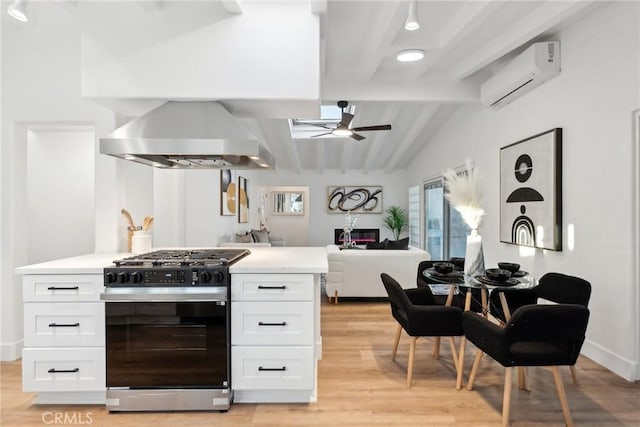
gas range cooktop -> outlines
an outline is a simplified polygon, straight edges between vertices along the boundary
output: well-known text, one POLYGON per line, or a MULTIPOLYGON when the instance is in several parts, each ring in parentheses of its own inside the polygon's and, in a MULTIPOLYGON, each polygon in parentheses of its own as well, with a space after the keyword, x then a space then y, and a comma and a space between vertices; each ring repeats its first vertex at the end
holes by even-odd
POLYGON ((248 249, 228 249, 220 248, 218 249, 167 250, 160 250, 138 255, 114 261, 115 267, 133 267, 137 266, 146 267, 195 267, 226 266, 232 264, 250 253, 248 249))
POLYGON ((114 266, 104 268, 104 283, 106 287, 169 287, 200 286, 230 286, 229 266, 251 253, 246 249, 230 249, 218 248, 216 249, 169 250, 160 250, 133 256, 113 261, 114 266))

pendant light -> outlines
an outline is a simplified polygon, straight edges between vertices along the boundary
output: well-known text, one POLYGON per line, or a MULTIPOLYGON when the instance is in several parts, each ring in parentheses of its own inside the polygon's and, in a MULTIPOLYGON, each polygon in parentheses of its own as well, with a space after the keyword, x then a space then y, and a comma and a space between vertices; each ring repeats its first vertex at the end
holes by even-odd
POLYGON ((7 9, 8 14, 17 20, 24 22, 28 22, 28 17, 26 11, 26 0, 15 0, 7 9))
POLYGON ((408 16, 407 17, 404 26, 405 30, 412 31, 419 29, 420 26, 417 19, 417 5, 416 0, 411 0, 409 4, 408 16))

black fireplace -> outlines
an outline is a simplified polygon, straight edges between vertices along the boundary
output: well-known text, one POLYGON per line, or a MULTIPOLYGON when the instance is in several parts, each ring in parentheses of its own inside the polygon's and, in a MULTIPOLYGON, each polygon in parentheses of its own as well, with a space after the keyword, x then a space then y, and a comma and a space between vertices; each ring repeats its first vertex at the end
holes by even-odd
MULTIPOLYGON (((368 243, 378 243, 380 235, 380 230, 376 228, 356 228, 351 231, 351 241, 357 245, 365 245, 368 243)), ((339 245, 343 245, 344 235, 344 229, 334 229, 334 244, 339 245)))

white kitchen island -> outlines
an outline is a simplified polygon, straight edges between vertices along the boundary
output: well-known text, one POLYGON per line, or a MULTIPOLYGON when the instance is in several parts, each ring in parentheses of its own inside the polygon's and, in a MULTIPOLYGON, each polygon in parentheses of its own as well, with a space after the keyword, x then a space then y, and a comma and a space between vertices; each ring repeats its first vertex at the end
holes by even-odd
MULTIPOLYGON (((231 380, 235 402, 314 402, 317 397, 317 362, 322 356, 322 343, 320 325, 320 276, 328 271, 325 247, 250 247, 251 254, 230 266, 231 279, 232 365, 231 380)), ((35 403, 55 404, 104 403, 105 385, 104 304, 99 298, 103 290, 103 268, 111 265, 112 261, 131 256, 127 253, 114 254, 92 254, 40 263, 17 268, 16 273, 23 275, 24 313, 23 390, 38 393, 35 403), (81 328, 61 328, 65 334, 57 333, 46 325, 63 321, 67 324, 81 323, 81 328), (54 376, 51 372, 50 363, 60 366, 54 376)))

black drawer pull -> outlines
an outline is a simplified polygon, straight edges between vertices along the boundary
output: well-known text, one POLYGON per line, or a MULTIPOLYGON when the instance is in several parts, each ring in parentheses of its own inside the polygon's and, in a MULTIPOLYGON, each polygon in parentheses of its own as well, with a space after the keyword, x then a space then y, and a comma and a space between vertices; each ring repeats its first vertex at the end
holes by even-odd
POLYGON ((80 325, 80 323, 68 324, 63 324, 51 323, 47 326, 52 327, 79 327, 80 325))
POLYGON ((265 368, 261 366, 259 366, 258 369, 258 371, 286 371, 286 367, 276 368, 265 368))
POLYGON ((78 290, 79 288, 79 286, 67 287, 61 287, 51 286, 46 289, 54 291, 57 290, 78 290))
POLYGON ((260 326, 286 326, 286 322, 265 322, 259 321, 258 324, 260 326))
POLYGON ((68 370, 58 370, 54 368, 52 368, 48 370, 48 373, 72 373, 79 372, 79 368, 72 369, 68 370))
POLYGON ((271 286, 263 285, 258 285, 258 289, 277 289, 282 290, 286 289, 286 286, 284 285, 271 286))

